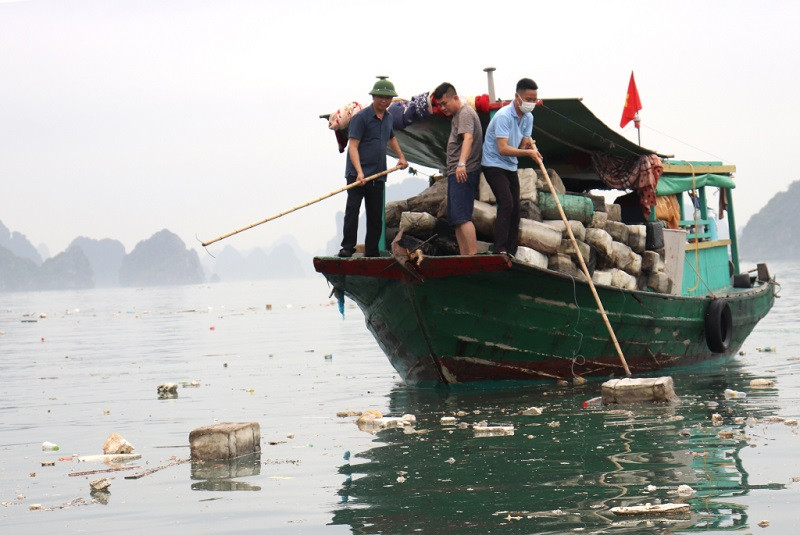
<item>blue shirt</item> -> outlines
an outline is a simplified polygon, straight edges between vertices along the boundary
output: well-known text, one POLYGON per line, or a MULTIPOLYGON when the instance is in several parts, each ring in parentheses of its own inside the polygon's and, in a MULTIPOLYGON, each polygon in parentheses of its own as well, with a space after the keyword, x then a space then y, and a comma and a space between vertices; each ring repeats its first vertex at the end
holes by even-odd
MULTIPOLYGON (((372 105, 357 112, 357 114, 350 120, 348 138, 360 140, 358 150, 362 171, 366 177, 386 170, 387 144, 394 136, 392 114, 385 112, 382 120, 378 118, 372 105)), ((348 151, 345 177, 357 177, 357 172, 351 161, 348 151)), ((376 180, 387 181, 385 176, 376 180)))
POLYGON ((533 125, 533 113, 525 113, 520 120, 513 103, 498 110, 488 125, 485 135, 483 147, 482 166, 496 167, 516 172, 518 165, 517 157, 501 155, 498 150, 497 138, 507 138, 509 147, 518 148, 523 138, 531 136, 533 125))

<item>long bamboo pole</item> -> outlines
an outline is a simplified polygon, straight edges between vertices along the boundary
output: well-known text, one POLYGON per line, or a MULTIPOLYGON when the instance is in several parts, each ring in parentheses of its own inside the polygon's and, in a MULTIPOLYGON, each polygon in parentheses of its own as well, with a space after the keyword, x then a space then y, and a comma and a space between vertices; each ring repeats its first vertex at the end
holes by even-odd
MULTIPOLYGON (((211 240, 200 243, 204 248, 209 245, 262 224, 268 222, 315 203, 357 186, 361 185, 357 182, 353 183, 322 196, 269 217, 211 240)), ((364 183, 379 178, 402 168, 398 165, 383 172, 374 174, 364 179, 364 183)))
POLYGON ((560 215, 565 225, 569 237, 576 252, 580 266, 586 278, 590 288, 617 352, 624 369, 627 377, 631 377, 631 373, 614 332, 593 282, 592 278, 585 263, 565 213, 560 202, 557 194, 541 159, 538 159, 537 162, 551 192, 560 215))

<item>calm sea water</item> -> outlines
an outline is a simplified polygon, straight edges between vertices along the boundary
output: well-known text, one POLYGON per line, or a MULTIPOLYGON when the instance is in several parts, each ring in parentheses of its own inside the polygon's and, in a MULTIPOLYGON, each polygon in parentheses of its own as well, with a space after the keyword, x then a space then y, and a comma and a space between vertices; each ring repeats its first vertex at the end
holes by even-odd
POLYGON ((769 421, 769 417, 800 418, 800 337, 797 320, 800 269, 787 265, 770 265, 784 288, 773 310, 746 342, 743 355, 717 365, 672 372, 681 405, 583 409, 583 401, 600 394, 598 381, 576 388, 542 384, 511 388, 411 389, 402 384, 365 327, 361 312, 348 302, 343 320, 322 277, 291 281, 205 285, 192 287, 0 294, 0 502, 0 529, 4 533, 116 532, 121 533, 314 533, 318 532, 405 533, 716 532, 759 529, 758 522, 768 520, 773 533, 794 533, 800 489, 798 427, 769 421), (191 429, 221 421, 259 421, 263 440, 261 457, 233 466, 180 464, 131 481, 123 476, 189 457, 188 436, 191 429), (102 463, 61 460, 73 455, 99 454, 106 436, 119 432, 143 457, 128 464, 133 470, 74 477, 70 473, 109 468, 102 463), (416 414, 416 434, 392 428, 374 435, 360 431, 351 418, 339 418, 336 411, 376 409, 387 415, 416 414), (671 518, 613 517, 610 507, 660 502, 689 502, 692 514, 671 518), (458 422, 514 425, 514 436, 475 438, 471 429, 440 425, 441 416, 457 416, 458 422), (158 399, 159 383, 198 381, 199 387, 180 387, 176 399, 158 399), (111 478, 108 495, 90 495, 89 480, 111 478), (751 378, 774 378, 775 388, 750 389, 751 378), (543 408, 542 416, 521 416, 520 411, 533 405, 543 408), (696 493, 684 498, 675 494, 679 484, 690 485, 696 493), (747 397, 725 399, 725 389, 745 392, 747 397), (44 440, 59 444, 60 451, 41 451, 44 440), (723 415, 723 426, 711 426, 712 413, 723 415), (723 430, 733 431, 734 439, 718 437, 723 430), (776 352, 758 352, 756 347, 774 347, 776 352))

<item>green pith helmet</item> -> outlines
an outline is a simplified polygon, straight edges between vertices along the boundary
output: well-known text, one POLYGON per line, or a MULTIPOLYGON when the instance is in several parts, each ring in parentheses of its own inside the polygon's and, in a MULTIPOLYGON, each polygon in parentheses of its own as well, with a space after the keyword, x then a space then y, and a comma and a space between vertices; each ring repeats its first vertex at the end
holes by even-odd
POLYGON ((394 85, 389 81, 387 76, 377 76, 378 80, 374 85, 372 90, 369 94, 374 96, 393 97, 397 97, 398 95, 395 90, 394 85))

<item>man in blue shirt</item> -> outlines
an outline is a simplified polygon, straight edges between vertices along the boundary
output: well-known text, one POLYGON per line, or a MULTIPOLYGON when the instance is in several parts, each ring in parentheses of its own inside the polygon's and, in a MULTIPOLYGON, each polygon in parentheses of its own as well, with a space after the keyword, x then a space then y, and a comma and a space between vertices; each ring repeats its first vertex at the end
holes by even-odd
POLYGON ((502 253, 515 254, 517 249, 520 217, 520 188, 517 174, 518 157, 529 157, 538 162, 542 157, 531 137, 533 125, 532 111, 536 105, 538 94, 538 86, 532 79, 524 78, 517 83, 515 96, 512 104, 504 107, 497 111, 486 130, 483 147, 482 168, 485 178, 497 200, 497 216, 494 229, 494 253, 502 253))
POLYGON ((392 83, 380 76, 370 93, 373 98, 372 105, 358 112, 349 123, 349 146, 345 175, 348 185, 358 181, 360 185, 347 190, 348 195, 344 220, 343 238, 338 256, 343 257, 350 257, 354 254, 357 237, 359 211, 363 199, 365 204, 367 223, 365 242, 365 257, 379 257, 379 241, 382 232, 383 204, 386 176, 365 183, 363 178, 386 170, 387 144, 398 157, 398 164, 404 170, 408 165, 393 131, 392 118, 387 109, 397 94, 392 83))

